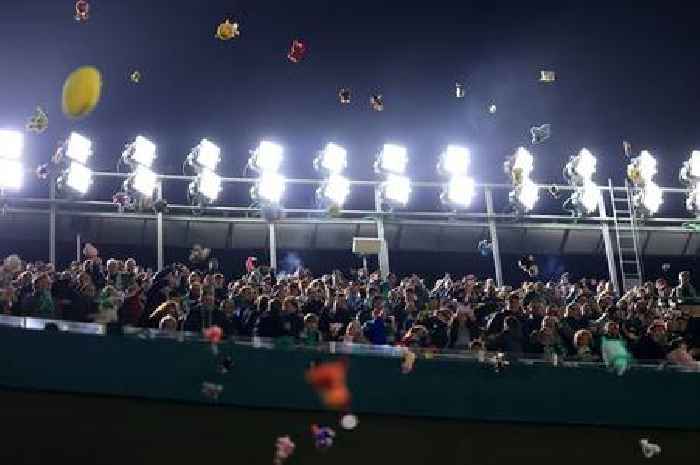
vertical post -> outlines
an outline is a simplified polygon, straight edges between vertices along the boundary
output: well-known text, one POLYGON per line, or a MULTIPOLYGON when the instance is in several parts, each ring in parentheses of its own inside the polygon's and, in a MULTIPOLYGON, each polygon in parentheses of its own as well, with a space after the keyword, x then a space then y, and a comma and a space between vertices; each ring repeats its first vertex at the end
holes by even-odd
POLYGON ((81 260, 81 235, 80 233, 76 233, 76 261, 80 262, 81 260))
POLYGON ((500 250, 495 219, 493 216, 495 213, 493 202, 492 192, 490 188, 486 186, 485 191, 485 197, 487 212, 489 219, 489 228, 492 247, 492 251, 497 285, 499 287, 503 286, 502 267, 501 263, 500 250))
POLYGON ((50 213, 49 222, 49 262, 53 264, 57 269, 56 258, 56 213, 57 215, 56 206, 56 179, 55 175, 51 175, 49 182, 50 213))
MULTIPOLYGON (((603 219, 601 222, 601 232, 603 237, 607 262, 609 271, 609 278, 613 285, 615 291, 617 295, 620 295, 620 291, 615 260, 614 250, 612 244, 609 225, 607 219, 608 218, 604 199, 602 193, 599 197, 599 209, 600 215, 603 219)), ((611 197, 615 194, 612 189, 612 182, 609 180, 609 186, 611 197)))
MULTIPOLYGON (((160 272, 164 267, 164 235, 163 214, 162 209, 159 209, 156 220, 157 224, 156 226, 157 242, 157 268, 160 272)), ((163 196, 163 184, 161 179, 157 186, 157 200, 162 200, 163 196)))
POLYGON ((276 231, 275 224, 271 222, 268 226, 269 228, 269 243, 270 263, 270 267, 276 271, 277 269, 277 264, 276 241, 276 231))
POLYGON ((386 279, 390 271, 388 245, 385 237, 384 222, 384 218, 382 214, 382 204, 381 193, 378 185, 375 189, 375 211, 378 213, 376 218, 377 228, 377 236, 380 241, 380 250, 378 259, 380 268, 380 274, 382 279, 386 279))

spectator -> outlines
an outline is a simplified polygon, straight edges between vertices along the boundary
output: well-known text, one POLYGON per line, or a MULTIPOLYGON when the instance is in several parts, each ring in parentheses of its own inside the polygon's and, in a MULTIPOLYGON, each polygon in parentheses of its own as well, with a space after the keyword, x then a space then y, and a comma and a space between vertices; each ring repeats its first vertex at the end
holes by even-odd
POLYGON ((282 302, 278 299, 271 299, 268 303, 268 309, 260 315, 256 324, 254 331, 255 336, 268 338, 277 338, 282 336, 285 334, 283 325, 282 314, 282 302))
POLYGON ((108 285, 101 291, 97 308, 97 312, 92 320, 95 322, 104 324, 118 322, 118 310, 121 306, 123 302, 121 293, 115 286, 108 285))
POLYGON ((33 281, 33 292, 23 306, 30 311, 30 316, 52 319, 60 317, 56 313, 51 291, 51 282, 48 273, 40 273, 33 281))
POLYGON ((490 335, 487 341, 487 347, 492 350, 512 353, 518 355, 525 353, 526 342, 523 336, 520 324, 514 316, 506 316, 504 320, 504 326, 502 331, 495 335, 490 335))
MULTIPOLYGON (((372 345, 385 345, 387 342, 387 331, 383 308, 375 308, 372 311, 372 319, 364 323, 362 329, 364 335, 372 345)), ((375 300, 382 298, 375 298, 375 300)))
POLYGON ((309 313, 304 316, 304 327, 301 333, 300 338, 302 344, 307 345, 314 346, 320 344, 322 341, 322 337, 321 333, 318 328, 319 324, 319 318, 317 314, 309 313))
POLYGON ((517 292, 513 292, 508 296, 507 304, 505 308, 496 312, 489 317, 487 325, 487 334, 491 335, 500 333, 504 327, 504 321, 507 316, 514 316, 519 311, 520 305, 520 297, 517 292))
POLYGON ((674 290, 676 299, 680 301, 693 300, 697 299, 697 295, 696 291, 694 287, 690 281, 690 271, 683 271, 678 275, 679 282, 678 286, 674 290))
POLYGON ((165 301, 155 310, 146 317, 147 327, 152 328, 159 328, 162 319, 166 316, 170 316, 176 321, 178 326, 180 322, 180 317, 178 305, 175 301, 165 301))
POLYGON ((460 307, 450 321, 449 330, 449 346, 451 349, 464 350, 468 350, 473 340, 479 337, 480 333, 474 312, 470 305, 465 307, 460 307))
POLYGON ((688 351, 687 343, 681 338, 678 338, 672 341, 670 348, 671 349, 667 356, 667 360, 671 363, 694 371, 700 371, 700 362, 694 360, 692 356, 688 351))
POLYGON ((639 359, 650 360, 664 360, 666 357, 667 349, 666 326, 664 322, 656 319, 651 325, 646 332, 641 338, 639 342, 633 350, 635 357, 639 359))
POLYGON ((543 320, 541 329, 532 333, 530 337, 530 341, 533 352, 543 354, 547 359, 551 359, 555 354, 559 356, 566 354, 559 332, 558 321, 554 316, 546 316, 543 320))
POLYGON ((575 334, 573 339, 575 349, 574 358, 576 361, 589 362, 596 360, 597 358, 593 353, 592 348, 593 336, 590 330, 584 329, 579 329, 575 334))
POLYGON ((122 325, 134 326, 138 325, 144 311, 144 305, 142 299, 143 295, 141 287, 137 284, 132 284, 127 289, 125 298, 123 303, 119 310, 119 320, 122 325))
POLYGON ((363 334, 361 325, 359 320, 353 320, 349 322, 344 335, 342 341, 347 344, 351 343, 360 344, 369 344, 369 342, 363 334))
POLYGON ((216 309, 214 292, 211 288, 202 292, 199 303, 195 304, 188 312, 184 325, 184 330, 192 332, 200 332, 205 328, 212 326, 214 322, 214 316, 213 314, 216 309))

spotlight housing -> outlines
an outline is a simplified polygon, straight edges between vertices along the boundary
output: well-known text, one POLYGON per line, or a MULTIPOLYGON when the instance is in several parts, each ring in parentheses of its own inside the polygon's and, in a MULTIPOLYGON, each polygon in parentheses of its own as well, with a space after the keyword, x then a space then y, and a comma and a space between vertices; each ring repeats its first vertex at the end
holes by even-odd
POLYGON ((408 158, 407 149, 402 146, 394 144, 385 144, 377 157, 375 164, 375 171, 379 174, 386 174, 390 173, 400 175, 406 174, 405 173, 408 162, 408 158))
POLYGON ((130 144, 128 144, 122 154, 122 159, 124 163, 132 167, 139 166, 139 165, 147 168, 151 168, 156 157, 157 146, 153 142, 140 135, 130 144))
POLYGON ((314 162, 314 167, 318 172, 327 173, 331 175, 336 174, 341 174, 347 166, 347 151, 342 147, 333 143, 328 143, 324 149, 320 152, 314 162))
POLYGON ((396 174, 388 174, 386 179, 382 184, 383 199, 392 206, 398 206, 402 207, 407 205, 409 201, 411 192, 412 191, 410 179, 408 177, 396 174))
POLYGON ((585 214, 593 214, 598 208, 601 197, 599 188, 591 178, 596 172, 597 159, 588 149, 582 148, 577 155, 572 156, 566 165, 564 171, 564 177, 571 186, 574 187, 574 191, 564 204, 564 208, 570 211, 577 216, 581 216, 585 214), (573 209, 567 208, 569 204, 573 209))
POLYGON ((187 160, 190 165, 196 169, 207 169, 213 172, 217 168, 220 161, 221 151, 218 146, 206 139, 202 139, 198 145, 194 147, 188 156, 187 160))
POLYGON ((256 185, 251 188, 251 197, 264 205, 274 205, 279 206, 286 189, 286 180, 284 176, 278 173, 272 172, 263 172, 256 185))
POLYGON ((82 195, 86 194, 92 183, 92 171, 80 162, 75 160, 70 163, 69 167, 59 182, 62 182, 65 186, 70 188, 82 195))
POLYGON ((451 177, 443 194, 442 199, 445 204, 460 208, 465 208, 471 205, 475 192, 475 183, 473 178, 466 176, 459 175, 451 177))
POLYGON ((318 195, 319 199, 323 200, 334 206, 340 207, 345 203, 350 191, 350 183, 348 179, 341 175, 337 174, 334 174, 329 177, 321 188, 319 188, 318 195))
POLYGON ((22 157, 24 145, 24 136, 20 131, 10 130, 2 129, 4 130, 0 130, 0 159, 18 160, 22 157))
POLYGON ((250 167, 259 173, 268 171, 273 172, 277 172, 280 168, 283 160, 284 150, 281 145, 268 141, 261 141, 257 149, 252 152, 249 162, 250 167))
POLYGON ((456 176, 460 175, 465 176, 468 172, 470 163, 471 155, 468 148, 456 145, 448 145, 445 151, 441 154, 438 166, 438 173, 444 176, 456 176))
POLYGON ((78 133, 72 132, 65 144, 65 155, 70 159, 78 162, 83 165, 86 165, 88 160, 92 154, 92 142, 87 138, 78 133))

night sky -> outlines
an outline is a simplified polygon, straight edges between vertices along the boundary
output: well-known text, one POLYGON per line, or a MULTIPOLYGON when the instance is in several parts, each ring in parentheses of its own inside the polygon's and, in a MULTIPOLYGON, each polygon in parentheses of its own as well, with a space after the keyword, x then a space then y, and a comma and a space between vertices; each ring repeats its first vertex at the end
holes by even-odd
MULTIPOLYGON (((417 179, 436 180, 435 166, 439 152, 449 143, 468 145, 473 153, 473 175, 478 182, 507 182, 501 163, 518 145, 528 144, 530 125, 552 123, 553 137, 533 150, 536 159, 533 177, 538 182, 562 182, 561 169, 570 154, 585 146, 599 157, 598 183, 623 182, 622 139, 631 141, 635 149, 648 148, 660 158, 659 184, 678 187, 677 172, 691 149, 700 147, 697 39, 698 11, 658 3, 609 6, 598 2, 549 3, 525 2, 410 2, 91 0, 91 18, 85 25, 75 22, 73 0, 6 2, 0 17, 0 127, 22 128, 37 104, 49 111, 50 127, 43 135, 28 135, 26 156, 32 166, 47 161, 60 140, 75 129, 95 140, 94 169, 113 171, 124 144, 141 133, 159 144, 158 173, 180 174, 183 157, 204 136, 221 145, 224 156, 220 171, 223 176, 242 176, 249 152, 261 138, 271 138, 286 146, 285 174, 290 177, 316 177, 311 163, 315 153, 330 140, 346 145, 350 157, 348 175, 356 179, 373 179, 371 164, 379 147, 388 141, 407 145, 411 157, 409 174, 417 179), (76 122, 60 114, 61 85, 71 69, 92 64, 103 72, 103 98, 93 115, 76 122), (241 37, 225 43, 214 38, 216 26, 227 17, 240 23, 241 37), (293 65, 285 57, 294 38, 304 39, 310 49, 305 61, 293 65), (384 94, 385 112, 372 112, 367 101, 371 92, 384 94), (341 86, 353 90, 352 106, 340 106, 336 95, 341 86), (553 85, 538 83, 540 69, 555 69, 558 78, 553 85), (455 81, 464 81, 468 89, 466 99, 454 98, 455 81), (139 85, 128 81, 133 69, 144 75, 139 85), (493 100, 498 112, 491 116, 486 109, 493 100)), ((47 188, 29 177, 24 191, 38 196, 47 188)), ((111 198, 108 188, 96 188, 91 198, 111 198)), ((307 200, 292 198, 287 205, 301 206, 307 200)), ((221 203, 231 202, 235 193, 227 191, 221 203)), ((413 206, 426 202, 418 193, 413 206)))

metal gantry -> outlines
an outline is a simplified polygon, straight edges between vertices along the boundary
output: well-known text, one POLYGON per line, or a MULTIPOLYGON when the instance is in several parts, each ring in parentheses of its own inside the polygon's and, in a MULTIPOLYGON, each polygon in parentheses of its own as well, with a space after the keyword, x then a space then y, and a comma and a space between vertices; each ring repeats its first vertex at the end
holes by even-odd
MULTIPOLYGON (((695 219, 686 217, 647 218, 642 225, 635 214, 628 186, 614 187, 611 181, 603 187, 597 216, 575 217, 569 214, 520 214, 497 211, 495 200, 502 206, 512 188, 510 184, 482 184, 475 187, 484 193, 485 207, 454 211, 417 211, 406 208, 388 212, 382 205, 380 181, 351 181, 352 189, 370 189, 374 201, 370 208, 357 210, 341 210, 338 216, 328 217, 325 210, 318 208, 283 208, 283 218, 268 225, 260 215, 260 209, 249 205, 249 198, 238 199, 227 205, 209 205, 202 209, 184 204, 168 204, 168 213, 148 211, 121 212, 111 201, 63 199, 58 197, 55 179, 51 179, 47 198, 3 197, 4 213, 30 215, 48 215, 49 260, 56 262, 56 220, 65 216, 112 220, 135 219, 155 222, 155 244, 157 265, 160 269, 165 263, 165 223, 181 222, 196 223, 255 224, 266 225, 271 266, 276 267, 279 241, 277 228, 293 224, 308 227, 337 224, 356 225, 355 236, 364 225, 373 225, 382 244, 378 259, 382 275, 386 276, 390 271, 389 253, 392 245, 388 239, 387 227, 398 226, 401 230, 414 227, 431 227, 441 230, 438 241, 444 241, 442 231, 463 230, 470 228, 486 229, 491 240, 494 272, 498 284, 503 285, 500 236, 515 228, 530 230, 598 231, 601 235, 608 266, 609 277, 618 291, 642 280, 641 257, 645 251, 640 242, 640 233, 682 233, 687 239, 684 251, 688 251, 692 232, 682 227, 684 223, 695 219), (613 226, 617 248, 613 247, 611 232, 613 226), (622 287, 618 283, 618 273, 621 273, 622 287)), ((162 175, 159 179, 155 200, 162 199, 164 183, 190 182, 193 177, 162 175)), ((413 189, 439 191, 445 184, 437 182, 412 182, 413 189)), ((288 179, 287 183, 317 188, 323 181, 319 179, 288 179)), ((222 184, 251 184, 257 182, 256 178, 222 178, 222 184)), ((123 180, 127 175, 123 173, 101 173, 95 173, 96 178, 123 180)), ((677 195, 679 204, 687 193, 685 189, 663 188, 664 192, 677 195)), ((571 186, 557 186, 560 192, 572 192, 571 186)))

